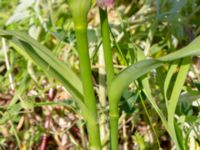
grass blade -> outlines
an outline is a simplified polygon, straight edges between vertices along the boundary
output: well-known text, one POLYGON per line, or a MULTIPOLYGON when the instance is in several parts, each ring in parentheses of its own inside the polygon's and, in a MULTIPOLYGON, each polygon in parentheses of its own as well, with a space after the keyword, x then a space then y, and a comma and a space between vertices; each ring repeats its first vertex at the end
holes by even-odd
POLYGON ((3 36, 7 38, 11 39, 12 43, 14 43, 15 47, 17 47, 18 52, 25 56, 25 57, 29 57, 34 63, 38 65, 49 75, 55 78, 61 82, 64 86, 72 95, 77 101, 79 103, 83 101, 83 95, 82 84, 79 77, 71 70, 69 66, 57 59, 51 51, 32 38, 25 34, 20 32, 12 31, 4 31, 0 30, 0 36, 3 36))
POLYGON ((183 139, 179 139, 178 137, 182 137, 177 135, 178 132, 176 131, 178 128, 178 126, 176 130, 174 119, 176 108, 179 98, 180 94, 186 78, 187 77, 187 73, 190 67, 190 59, 188 58, 184 58, 186 59, 183 59, 177 76, 176 79, 171 95, 169 100, 168 111, 168 124, 171 136, 175 142, 178 147, 179 145, 179 148, 184 150, 185 148, 184 149, 183 139))
POLYGON ((152 70, 158 67, 167 62, 173 61, 179 59, 186 57, 198 55, 200 54, 200 36, 187 46, 177 51, 167 55, 158 59, 154 59, 144 60, 130 66, 117 75, 113 80, 111 85, 109 94, 111 97, 113 102, 112 103, 116 105, 117 104, 118 106, 118 103, 124 89, 133 81, 152 70), (116 94, 116 87, 118 88, 118 92, 116 94))

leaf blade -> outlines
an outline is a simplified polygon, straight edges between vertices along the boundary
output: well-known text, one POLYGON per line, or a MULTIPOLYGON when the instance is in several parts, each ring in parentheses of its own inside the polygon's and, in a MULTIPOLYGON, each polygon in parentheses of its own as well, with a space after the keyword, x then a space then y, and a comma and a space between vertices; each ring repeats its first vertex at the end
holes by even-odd
POLYGON ((23 33, 15 31, 6 31, 0 30, 0 36, 2 36, 6 38, 11 38, 12 43, 14 43, 14 45, 18 47, 17 51, 26 57, 28 56, 32 61, 38 65, 47 73, 60 81, 64 86, 72 95, 77 101, 79 103, 84 100, 83 99, 83 95, 82 84, 79 77, 70 69, 70 67, 65 64, 55 57, 53 53, 48 49, 44 46, 42 45, 38 42, 27 35, 23 33))
POLYGON ((118 105, 119 101, 120 96, 121 97, 123 90, 124 89, 133 81, 152 70, 157 68, 165 63, 169 62, 186 57, 198 55, 200 54, 200 36, 199 36, 191 43, 185 47, 177 51, 160 58, 156 59, 154 59, 144 60, 130 66, 117 75, 113 80, 111 85, 109 94, 113 102, 110 102, 114 105, 118 105), (116 86, 118 90, 117 94, 116 92, 116 86))

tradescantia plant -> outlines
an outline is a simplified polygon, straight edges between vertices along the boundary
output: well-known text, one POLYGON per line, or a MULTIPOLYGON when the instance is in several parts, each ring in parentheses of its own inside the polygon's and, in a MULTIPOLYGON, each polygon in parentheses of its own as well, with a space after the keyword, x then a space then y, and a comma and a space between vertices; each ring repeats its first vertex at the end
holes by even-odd
MULTIPOLYGON (((174 117, 177 104, 180 93, 190 66, 190 56, 200 55, 200 37, 197 38, 187 46, 177 51, 162 57, 155 59, 142 59, 138 62, 130 66, 123 70, 118 74, 114 74, 114 68, 112 60, 112 54, 110 36, 110 32, 107 13, 107 7, 113 4, 114 0, 98 0, 97 3, 99 7, 99 11, 101 24, 101 33, 104 52, 105 67, 106 71, 109 106, 110 142, 110 150, 118 150, 118 139, 119 101, 124 90, 128 87, 130 83, 139 78, 142 80, 143 91, 150 102, 160 117, 167 131, 174 141, 178 149, 186 149, 183 142, 178 139, 179 135, 174 117), (172 63, 171 65, 164 83, 164 89, 167 111, 167 118, 158 106, 151 95, 150 87, 146 76, 145 75, 152 70, 157 68, 167 63, 172 63), (173 92, 168 96, 167 93, 172 76, 172 74, 177 67, 179 67, 179 72, 175 83, 173 92)), ((100 136, 97 106, 97 100, 94 93, 92 78, 92 74, 89 56, 87 30, 87 16, 91 6, 91 0, 67 0, 68 4, 71 11, 74 23, 74 29, 76 33, 77 44, 77 48, 79 56, 80 66, 80 78, 75 74, 71 68, 57 58, 51 51, 41 44, 27 35, 18 31, 12 31, 0 30, 0 36, 5 38, 11 41, 13 47, 24 56, 30 58, 34 63, 42 68, 47 74, 56 79, 70 92, 80 109, 86 123, 89 140, 89 150, 102 150, 102 144, 100 140, 100 136)))

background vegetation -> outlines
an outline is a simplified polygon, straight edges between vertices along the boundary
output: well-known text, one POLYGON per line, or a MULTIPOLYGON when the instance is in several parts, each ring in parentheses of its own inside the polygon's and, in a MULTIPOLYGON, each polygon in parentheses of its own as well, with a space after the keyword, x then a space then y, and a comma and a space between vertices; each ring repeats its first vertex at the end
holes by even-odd
MULTIPOLYGON (((88 138, 85 123, 74 100, 58 81, 46 74, 30 60, 23 57, 15 50, 18 48, 2 38, 0 44, 0 149, 18 149, 22 150, 31 149, 57 149, 61 150, 88 149, 88 138)), ((113 8, 108 9, 113 55, 113 60, 116 74, 124 68, 145 58, 159 58, 167 54, 175 51, 187 45, 200 34, 200 0, 117 0, 113 8)), ((177 80, 178 73, 181 67, 180 62, 174 70, 170 69, 172 64, 164 65, 148 74, 149 87, 144 87, 143 78, 140 78, 132 83, 124 92, 120 100, 119 141, 120 149, 124 150, 163 149, 174 149, 174 144, 156 111, 149 102, 144 90, 149 89, 153 99, 166 116, 168 110, 165 104, 164 81, 168 76, 170 70, 172 71, 171 79, 169 83, 168 97, 174 92, 173 88, 177 80)), ((78 75, 79 71, 79 63, 78 54, 76 48, 76 39, 71 14, 68 6, 65 0, 0 0, 0 25, 1 29, 12 30, 17 30, 25 32, 48 48, 61 60, 68 64, 78 75)), ((179 138, 185 142, 187 149, 196 150, 200 149, 200 104, 200 58, 196 56, 192 58, 192 62, 185 82, 177 105, 175 117, 181 133, 179 138)), ((99 14, 97 6, 93 6, 88 16, 89 24, 88 32, 90 57, 92 64, 92 70, 95 93, 99 98, 98 110, 101 117, 101 133, 104 149, 108 149, 109 135, 106 116, 108 113, 108 103, 106 98, 105 79, 105 72, 102 53, 102 40, 100 36, 99 14)))

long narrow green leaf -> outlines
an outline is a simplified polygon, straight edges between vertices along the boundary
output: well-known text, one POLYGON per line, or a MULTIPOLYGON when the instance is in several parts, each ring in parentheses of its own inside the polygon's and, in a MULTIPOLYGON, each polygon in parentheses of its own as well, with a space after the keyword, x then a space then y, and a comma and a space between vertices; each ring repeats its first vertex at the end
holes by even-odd
POLYGON ((71 70, 69 66, 68 66, 62 62, 57 58, 54 55, 51 51, 32 38, 25 34, 20 32, 12 31, 4 31, 0 30, 0 36, 3 36, 7 38, 10 38, 13 44, 14 43, 18 48, 17 47, 18 52, 27 57, 31 58, 32 61, 38 65, 49 75, 59 80, 72 95, 77 101, 79 103, 84 100, 83 99, 83 95, 82 84, 79 77, 71 70))
POLYGON ((166 118, 163 113, 162 111, 156 103, 155 99, 152 97, 151 93, 151 89, 149 84, 148 77, 144 77, 143 79, 142 77, 142 84, 144 89, 143 90, 143 91, 147 97, 149 101, 157 113, 161 119, 166 129, 168 130, 167 122, 166 118))
POLYGON ((169 98, 168 98, 167 94, 171 79, 176 69, 177 69, 178 63, 177 61, 176 61, 172 63, 167 73, 164 83, 164 97, 167 109, 168 109, 168 104, 169 106, 168 102, 169 98))
POLYGON ((113 102, 112 103, 116 105, 117 102, 118 104, 119 99, 121 96, 124 89, 133 81, 144 75, 150 71, 162 65, 163 63, 163 62, 155 60, 149 59, 151 60, 144 60, 137 63, 133 65, 132 65, 124 70, 115 77, 111 85, 109 95, 110 93, 111 100, 113 100, 113 102), (116 86, 117 88, 117 93, 116 90, 116 86))
POLYGON ((79 77, 73 72, 71 68, 57 58, 56 57, 51 51, 29 36, 23 33, 15 31, 10 31, 0 30, 0 36, 10 39, 16 48, 16 50, 24 56, 29 58, 37 65, 41 67, 43 71, 47 73, 47 75, 56 79, 63 84, 63 85, 74 98, 76 101, 78 105, 81 110, 83 117, 88 117, 95 122, 95 118, 93 114, 87 107, 84 102, 83 95, 83 90, 82 83, 79 77))
POLYGON ((177 76, 176 79, 176 81, 173 88, 169 101, 169 105, 167 106, 169 106, 168 113, 169 117, 173 117, 175 113, 176 106, 178 102, 179 96, 181 92, 183 86, 186 78, 187 77, 187 73, 190 67, 190 59, 188 58, 184 58, 182 62, 177 76))
MULTIPOLYGON (((146 96, 153 107, 161 119, 163 123, 166 128, 167 129, 168 129, 167 125, 167 121, 162 111, 158 106, 156 103, 156 102, 151 93, 151 90, 148 78, 148 76, 146 75, 142 77, 141 80, 143 88, 143 91, 146 96)), ((138 61, 145 60, 146 58, 146 57, 142 51, 140 50, 138 50, 137 53, 137 57, 138 61)))
MULTIPOLYGON (((174 122, 174 118, 177 104, 179 99, 180 94, 186 78, 187 77, 187 73, 190 67, 190 59, 188 58, 184 58, 182 62, 177 76, 176 79, 176 81, 173 88, 170 98, 168 108, 168 122, 169 130, 171 131, 172 135, 171 135, 174 140, 177 144, 175 145, 180 146, 178 147, 182 150, 186 149, 184 147, 183 140, 177 138, 177 133, 174 122)), ((178 127, 177 128, 178 130, 178 127)))
POLYGON ((115 105, 118 105, 119 99, 121 96, 124 89, 133 81, 152 70, 158 67, 167 62, 172 61, 185 57, 193 56, 198 55, 200 54, 200 36, 187 46, 181 49, 180 50, 158 59, 154 59, 144 60, 132 65, 124 70, 115 77, 111 85, 109 94, 113 102, 111 102, 115 105), (116 86, 118 90, 116 93, 116 86))
POLYGON ((158 59, 159 60, 169 62, 167 61, 172 61, 182 58, 190 56, 196 56, 200 55, 200 36, 199 36, 193 40, 190 44, 185 47, 184 47, 179 50, 165 56, 158 59))

